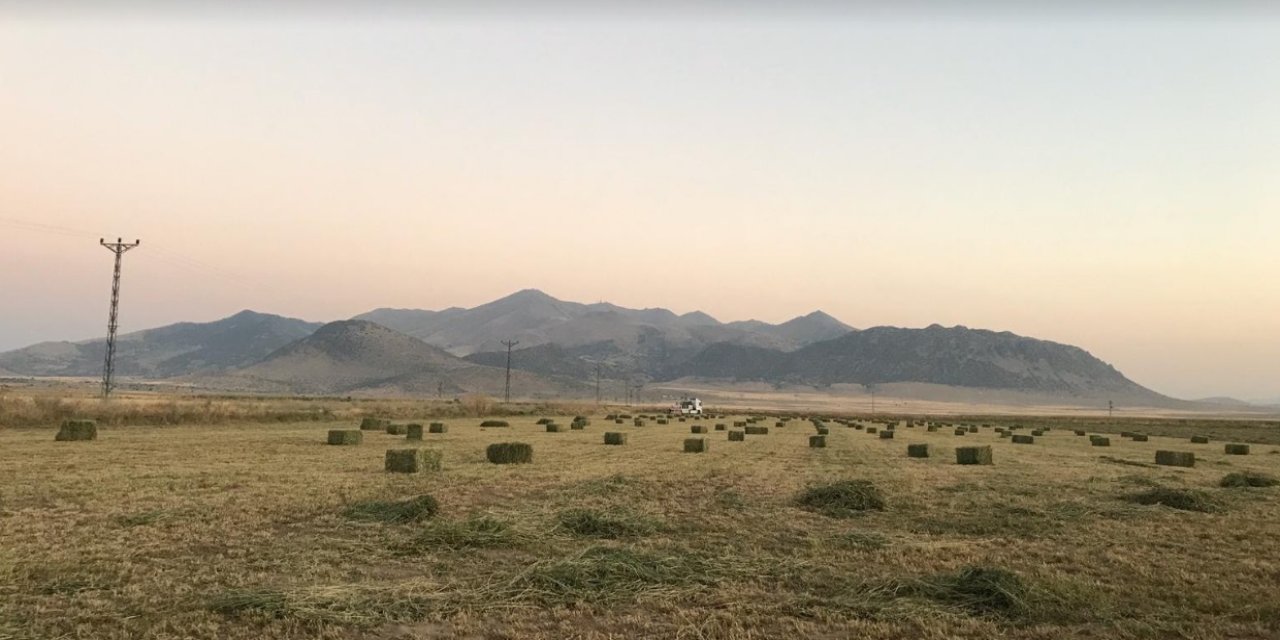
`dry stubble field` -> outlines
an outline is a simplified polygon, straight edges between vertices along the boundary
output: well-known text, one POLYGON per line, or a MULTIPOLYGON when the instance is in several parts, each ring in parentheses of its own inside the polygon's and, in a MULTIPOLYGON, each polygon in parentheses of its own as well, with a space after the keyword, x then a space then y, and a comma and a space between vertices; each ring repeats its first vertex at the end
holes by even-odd
POLYGON ((404 438, 368 431, 360 446, 327 446, 327 429, 353 426, 352 421, 106 428, 95 442, 54 442, 51 429, 0 429, 0 638, 780 638, 1270 638, 1280 634, 1280 488, 1219 488, 1228 472, 1248 470, 1280 475, 1276 445, 1255 445, 1249 456, 1224 456, 1222 442, 1194 446, 1181 437, 1135 442, 1113 436, 1111 448, 1096 448, 1067 430, 1054 430, 1031 445, 1015 445, 987 430, 963 436, 900 426, 891 441, 833 423, 826 450, 807 447, 813 426, 799 420, 738 443, 713 430, 708 454, 682 453, 691 423, 616 425, 595 415, 586 430, 547 434, 531 417, 510 418, 510 428, 481 429, 477 418, 448 418, 448 434, 427 434, 423 446, 443 450, 443 471, 409 476, 383 472, 384 450, 405 445, 404 438), (884 508, 836 518, 800 508, 794 498, 807 487, 840 480, 868 480, 883 492, 884 508), (1155 486, 1190 489, 1209 511, 1188 511, 1124 500, 1155 486), (435 516, 397 524, 378 503, 427 494, 439 500, 435 516), (533 464, 497 466, 485 461, 486 444, 511 440, 533 444, 533 464), (992 444, 994 466, 957 466, 954 445, 992 444), (1157 448, 1197 452, 1195 469, 1150 466, 1157 448), (908 459, 908 443, 932 443, 934 458, 908 459), (604 431, 627 432, 626 446, 602 446, 604 431))

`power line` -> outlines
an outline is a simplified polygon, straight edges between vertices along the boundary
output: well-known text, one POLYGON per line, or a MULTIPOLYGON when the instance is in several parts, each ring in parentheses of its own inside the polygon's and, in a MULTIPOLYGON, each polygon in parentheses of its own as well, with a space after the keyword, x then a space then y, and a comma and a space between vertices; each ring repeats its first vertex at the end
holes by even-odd
POLYGON ((106 348, 102 386, 102 394, 104 400, 108 398, 113 388, 113 377, 115 344, 118 325, 118 309, 122 259, 124 253, 140 245, 140 239, 132 243, 124 243, 119 237, 115 243, 108 243, 100 237, 100 245, 106 248, 114 253, 114 266, 106 348))
POLYGON ((511 359, 512 348, 520 343, 517 341, 508 340, 500 342, 507 347, 506 371, 504 397, 504 402, 509 404, 510 400, 511 359))

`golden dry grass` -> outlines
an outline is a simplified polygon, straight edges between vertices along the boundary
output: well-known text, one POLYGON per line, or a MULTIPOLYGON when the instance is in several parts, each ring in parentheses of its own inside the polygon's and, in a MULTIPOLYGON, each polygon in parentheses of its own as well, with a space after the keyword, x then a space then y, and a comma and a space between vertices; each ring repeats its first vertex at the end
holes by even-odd
POLYGON ((531 416, 511 419, 510 428, 480 429, 475 418, 451 418, 447 434, 427 434, 423 446, 444 450, 444 471, 419 475, 384 474, 383 453, 404 439, 370 431, 361 446, 327 446, 325 430, 353 422, 242 422, 184 427, 105 427, 95 443, 54 443, 52 428, 0 429, 0 638, 634 638, 1169 638, 1270 638, 1280 633, 1280 490, 1221 488, 1217 484, 1227 472, 1250 470, 1280 476, 1280 456, 1260 445, 1251 456, 1225 456, 1219 443, 1196 445, 1157 436, 1142 444, 1115 437, 1105 450, 1060 428, 1026 446, 999 439, 989 430, 963 436, 903 427, 892 441, 832 423, 826 450, 807 447, 813 427, 799 421, 738 443, 713 430, 708 454, 682 454, 688 423, 616 425, 597 416, 586 430, 548 433, 531 416), (870 480, 883 492, 886 508, 837 519, 800 508, 794 497, 808 486, 838 480, 870 480), (952 584, 968 565, 1013 572, 1025 588, 1003 608, 982 608, 952 584), (400 523, 349 517, 354 505, 425 495, 438 499, 442 512, 431 520, 400 523), (1220 508, 1208 514, 1133 504, 1124 497, 1156 485, 1203 490, 1220 508), (513 440, 534 444, 533 464, 497 466, 485 461, 486 444, 513 440), (993 444, 995 466, 966 467, 954 465, 954 445, 993 444), (1192 469, 1150 466, 1157 449, 1195 450, 1201 459, 1192 469), (933 443, 935 458, 908 459, 906 445, 933 443), (603 446, 604 431, 628 432, 626 446, 603 446))

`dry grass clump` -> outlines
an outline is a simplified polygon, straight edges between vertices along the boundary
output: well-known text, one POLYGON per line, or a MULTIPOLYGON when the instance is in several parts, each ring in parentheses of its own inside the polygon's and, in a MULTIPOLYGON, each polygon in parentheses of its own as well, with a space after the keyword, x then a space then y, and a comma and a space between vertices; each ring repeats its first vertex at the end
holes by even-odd
POLYGON ((1125 496, 1127 501, 1146 506, 1160 505, 1179 510, 1210 513, 1217 510, 1217 506, 1206 493, 1196 490, 1165 487, 1154 487, 1145 491, 1125 496))
POLYGON ((797 504, 805 509, 835 518, 850 517, 869 510, 879 511, 885 509, 885 501, 882 493, 872 482, 864 480, 845 480, 829 484, 812 486, 806 489, 796 497, 797 504))
POLYGON ((631 601, 642 594, 662 592, 674 595, 691 588, 712 586, 718 582, 721 573, 716 565, 697 555, 679 550, 638 550, 622 547, 593 546, 569 557, 536 562, 512 582, 511 588, 525 597, 546 606, 583 604, 606 605, 631 601))
POLYGON ((557 515, 558 527, 576 536, 607 539, 631 538, 649 535, 659 530, 659 524, 653 519, 626 511, 614 509, 604 511, 585 508, 576 508, 562 511, 557 515))
POLYGON ((396 524, 421 521, 432 518, 439 512, 440 506, 438 502, 433 496, 425 494, 411 499, 396 501, 368 501, 353 503, 345 509, 344 516, 348 519, 396 524))
POLYGON ((424 553, 438 550, 453 551, 482 548, 500 548, 513 547, 523 541, 523 537, 516 533, 507 522, 486 516, 479 516, 460 521, 454 520, 433 520, 427 523, 413 535, 410 541, 399 548, 401 553, 424 553))
POLYGON ((1030 590, 1022 578, 1014 572, 994 567, 970 566, 951 574, 941 574, 916 580, 907 587, 909 593, 958 607, 974 614, 1014 618, 1022 616, 1029 608, 1030 590))
POLYGON ((1273 476, 1258 472, 1248 471, 1230 473, 1223 477, 1219 484, 1221 487, 1232 488, 1261 487, 1270 487, 1280 485, 1280 480, 1273 476))
POLYGON ((496 464, 519 464, 532 462, 533 450, 531 444, 515 442, 506 442, 490 444, 486 450, 486 456, 489 462, 496 464))

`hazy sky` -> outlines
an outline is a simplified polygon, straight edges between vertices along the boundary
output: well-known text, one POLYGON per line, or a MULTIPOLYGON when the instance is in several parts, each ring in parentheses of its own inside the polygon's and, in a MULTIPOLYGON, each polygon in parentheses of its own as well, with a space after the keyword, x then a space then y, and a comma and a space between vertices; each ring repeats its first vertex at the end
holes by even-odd
POLYGON ((1144 15, 1139 9, 1019 12, 993 5, 979 11, 835 9, 816 3, 796 11, 583 9, 569 4, 541 16, 497 5, 476 11, 410 11, 390 4, 360 13, 335 9, 165 11, 138 4, 111 13, 62 2, 39 14, 0 3, 0 347, 104 334, 112 256, 96 245, 99 235, 144 240, 125 260, 121 329, 134 330, 181 320, 211 320, 247 308, 316 320, 340 319, 377 307, 471 306, 529 286, 571 300, 706 311, 719 318, 779 321, 820 308, 855 326, 953 324, 1001 330, 1080 345, 1148 387, 1178 396, 1280 397, 1280 13, 1243 2, 1218 11, 1144 15))

